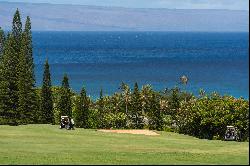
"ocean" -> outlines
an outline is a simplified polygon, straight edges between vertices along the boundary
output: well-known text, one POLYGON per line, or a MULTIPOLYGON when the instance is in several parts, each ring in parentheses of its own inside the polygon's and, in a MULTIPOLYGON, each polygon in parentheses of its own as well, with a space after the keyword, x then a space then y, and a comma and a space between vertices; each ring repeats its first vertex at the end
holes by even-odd
POLYGON ((183 89, 192 93, 198 95, 200 89, 204 89, 206 93, 216 91, 223 95, 231 95, 237 97, 249 98, 249 42, 248 33, 238 32, 237 33, 221 32, 216 33, 206 32, 33 32, 33 42, 36 80, 36 86, 42 86, 43 66, 46 58, 48 58, 51 71, 52 84, 59 86, 65 73, 68 75, 71 88, 78 93, 83 86, 87 89, 87 93, 94 99, 98 97, 101 87, 105 95, 109 95, 119 90, 120 83, 124 82, 130 85, 132 89, 135 82, 138 82, 139 86, 146 84, 150 84, 156 90, 162 90, 179 86, 183 89), (186 86, 180 85, 180 77, 185 74, 189 79, 186 86))

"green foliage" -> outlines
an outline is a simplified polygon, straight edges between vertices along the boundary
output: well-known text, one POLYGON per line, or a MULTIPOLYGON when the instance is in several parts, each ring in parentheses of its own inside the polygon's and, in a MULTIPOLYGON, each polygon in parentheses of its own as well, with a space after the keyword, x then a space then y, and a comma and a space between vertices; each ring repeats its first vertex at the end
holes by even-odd
POLYGON ((22 48, 27 47, 24 49, 26 49, 26 53, 24 54, 26 54, 27 62, 28 63, 27 66, 28 69, 26 69, 30 72, 30 76, 29 76, 33 83, 33 87, 35 84, 35 79, 34 68, 33 51, 32 40, 31 23, 30 18, 31 17, 27 16, 25 24, 25 26, 23 34, 23 36, 27 39, 23 41, 25 42, 22 46, 22 48))
POLYGON ((28 67, 33 64, 31 37, 31 32, 30 21, 28 17, 26 23, 24 32, 22 32, 22 26, 20 14, 17 8, 14 16, 12 26, 12 33, 8 35, 2 49, 2 45, 4 40, 3 35, 1 30, 0 39, 1 51, 4 50, 1 56, 0 73, 1 82, 0 89, 0 98, 1 100, 0 105, 2 117, 5 117, 5 121, 14 125, 32 123, 36 122, 35 115, 38 109, 37 97, 34 88, 35 81, 34 76, 34 67, 28 67))
POLYGON ((172 123, 173 121, 172 116, 170 115, 163 115, 162 120, 163 118, 163 130, 169 132, 173 132, 175 128, 174 127, 172 124, 174 123, 172 123))
POLYGON ((178 111, 178 110, 180 106, 179 91, 179 89, 178 88, 174 88, 172 91, 172 94, 170 99, 170 103, 169 107, 170 105, 170 110, 169 115, 173 116, 174 117, 178 111))
POLYGON ((58 107, 60 112, 60 116, 68 116, 72 117, 72 103, 71 99, 72 95, 70 91, 69 83, 67 75, 65 74, 63 78, 62 85, 60 92, 60 99, 58 105, 58 107))
POLYGON ((14 47, 15 41, 13 35, 9 34, 6 40, 4 45, 4 49, 1 62, 0 65, 0 115, 5 121, 6 122, 13 125, 17 125, 20 118, 20 114, 17 110, 18 106, 18 65, 19 59, 18 55, 15 51, 14 47))
POLYGON ((47 59, 44 65, 43 82, 42 88, 41 91, 41 106, 42 116, 41 123, 54 123, 53 103, 52 89, 50 88, 52 87, 51 82, 51 78, 49 64, 47 59))
POLYGON ((103 128, 110 129, 114 128, 121 129, 126 128, 126 122, 127 124, 126 118, 127 120, 126 114, 122 113, 123 112, 120 112, 116 113, 109 113, 104 115, 103 122, 102 121, 103 125, 103 128))
POLYGON ((89 109, 87 112, 88 118, 87 116, 86 126, 85 128, 95 129, 99 128, 100 124, 99 124, 100 122, 98 117, 100 114, 98 109, 96 109, 92 108, 94 109, 89 109))
POLYGON ((18 55, 16 56, 19 56, 21 50, 22 44, 21 45, 22 39, 22 26, 21 17, 18 9, 17 9, 14 15, 12 23, 12 33, 11 33, 13 37, 14 41, 12 46, 14 50, 14 53, 18 55))
POLYGON ((1 60, 3 49, 5 39, 5 35, 4 32, 1 28, 0 26, 0 63, 1 61, 1 60))
POLYGON ((199 98, 195 98, 187 102, 182 103, 180 111, 177 115, 177 120, 178 132, 192 135, 201 138, 212 139, 216 137, 223 140, 227 124, 228 125, 232 125, 236 127, 240 130, 241 134, 241 139, 246 140, 248 136, 249 122, 248 123, 249 113, 249 101, 241 99, 236 99, 232 97, 228 96, 221 96, 217 94, 212 94, 199 98))
POLYGON ((132 128, 141 129, 143 128, 143 119, 142 108, 142 104, 141 100, 140 91, 137 83, 135 83, 134 87, 134 91, 133 91, 131 103, 132 105, 132 110, 130 112, 130 116, 132 123, 132 128))
POLYGON ((12 25, 12 33, 15 39, 18 39, 19 37, 19 41, 21 39, 22 29, 22 24, 20 14, 18 9, 17 9, 14 15, 12 25))
POLYGON ((61 87, 59 86, 53 86, 51 87, 52 93, 53 109, 54 122, 52 123, 56 124, 60 124, 60 110, 59 106, 61 94, 61 87))
POLYGON ((37 109, 39 108, 39 103, 37 103, 37 96, 34 89, 35 82, 34 73, 34 66, 33 61, 32 46, 31 25, 29 17, 28 16, 26 21, 25 28, 25 29, 21 37, 21 48, 19 56, 18 71, 18 112, 19 112, 21 116, 19 121, 24 124, 37 122, 37 118, 36 120, 34 116, 35 114, 41 110, 37 109))
MULTIPOLYGON (((22 48, 21 53, 19 57, 18 76, 18 107, 17 111, 21 114, 20 115, 19 123, 25 124, 30 123, 32 123, 32 117, 34 114, 33 102, 35 98, 33 87, 33 80, 30 79, 30 71, 28 67, 27 58, 26 59, 27 48, 22 46, 22 48)), ((22 44, 25 45, 26 36, 24 35, 22 38, 22 44)))
POLYGON ((105 112, 104 103, 103 91, 101 88, 100 93, 100 95, 98 100, 97 103, 98 114, 99 113, 97 120, 97 123, 99 127, 99 128, 103 128, 103 123, 102 123, 104 116, 105 112))
POLYGON ((80 95, 75 102, 76 102, 75 116, 74 115, 75 122, 75 126, 77 127, 86 128, 88 127, 87 123, 89 115, 88 116, 89 110, 90 100, 87 96, 85 88, 83 87, 81 91, 80 95))
POLYGON ((124 83, 122 83, 120 89, 122 90, 121 95, 121 101, 124 108, 125 106, 125 114, 128 115, 130 107, 131 107, 131 91, 129 85, 128 85, 124 83))
POLYGON ((160 108, 160 99, 158 95, 157 97, 157 95, 153 93, 152 96, 152 98, 150 102, 150 106, 149 119, 150 117, 149 122, 149 129, 158 130, 163 130, 163 114, 161 109, 160 108))

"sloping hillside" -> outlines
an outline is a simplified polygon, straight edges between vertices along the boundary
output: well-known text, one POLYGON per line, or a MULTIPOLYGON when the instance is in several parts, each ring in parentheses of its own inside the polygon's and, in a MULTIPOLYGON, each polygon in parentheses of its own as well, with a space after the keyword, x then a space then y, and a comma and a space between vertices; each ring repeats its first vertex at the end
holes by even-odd
POLYGON ((111 7, 84 6, 80 5, 67 5, 45 4, 17 3, 0 2, 0 25, 5 29, 10 29, 13 15, 16 9, 19 8, 23 17, 27 15, 31 16, 32 22, 32 30, 63 31, 114 31, 118 30, 123 31, 180 31, 248 31, 249 23, 248 19, 249 15, 249 11, 223 10, 203 10, 181 9, 143 9, 111 7))

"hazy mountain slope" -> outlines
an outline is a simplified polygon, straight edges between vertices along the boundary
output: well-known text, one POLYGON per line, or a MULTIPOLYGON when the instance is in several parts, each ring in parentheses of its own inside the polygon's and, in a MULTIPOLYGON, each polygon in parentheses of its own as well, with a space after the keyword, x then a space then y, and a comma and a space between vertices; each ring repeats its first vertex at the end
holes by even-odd
POLYGON ((19 8, 22 14, 22 18, 27 15, 30 15, 32 20, 32 26, 33 30, 81 31, 100 30, 98 31, 115 30, 122 30, 161 31, 248 31, 249 23, 248 19, 249 15, 249 11, 223 10, 211 10, 171 9, 136 9, 112 7, 97 7, 93 6, 71 5, 40 4, 20 3, 14 3, 0 2, 0 26, 7 30, 11 27, 12 18, 16 8, 19 8))

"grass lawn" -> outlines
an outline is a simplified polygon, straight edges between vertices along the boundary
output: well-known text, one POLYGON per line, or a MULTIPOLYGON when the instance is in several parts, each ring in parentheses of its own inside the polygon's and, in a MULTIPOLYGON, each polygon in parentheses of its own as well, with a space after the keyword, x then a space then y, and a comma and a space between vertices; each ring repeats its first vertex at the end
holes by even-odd
POLYGON ((44 125, 27 125, 14 127, 12 126, 0 126, 0 164, 249 164, 249 142, 232 142, 204 140, 180 134, 167 132, 159 132, 161 136, 153 136, 126 134, 108 133, 104 133, 96 130, 78 129, 70 131, 57 129, 60 126, 44 125))

